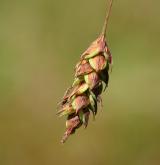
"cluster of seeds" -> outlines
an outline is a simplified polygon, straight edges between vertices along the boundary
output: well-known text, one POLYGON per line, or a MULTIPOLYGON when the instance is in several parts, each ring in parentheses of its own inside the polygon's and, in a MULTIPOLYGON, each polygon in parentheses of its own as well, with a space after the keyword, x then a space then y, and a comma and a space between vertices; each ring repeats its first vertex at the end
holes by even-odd
POLYGON ((83 125, 86 128, 88 124, 90 113, 92 113, 94 117, 97 113, 97 103, 101 103, 101 99, 100 95, 106 88, 108 86, 109 74, 110 65, 112 64, 112 57, 105 40, 105 36, 104 35, 100 35, 81 56, 81 58, 75 68, 75 74, 74 81, 70 88, 68 88, 62 100, 59 104, 59 109, 58 114, 60 117, 63 116, 67 116, 66 125, 66 131, 61 141, 63 143, 66 141, 69 136, 70 135, 74 133, 76 129, 83 125))

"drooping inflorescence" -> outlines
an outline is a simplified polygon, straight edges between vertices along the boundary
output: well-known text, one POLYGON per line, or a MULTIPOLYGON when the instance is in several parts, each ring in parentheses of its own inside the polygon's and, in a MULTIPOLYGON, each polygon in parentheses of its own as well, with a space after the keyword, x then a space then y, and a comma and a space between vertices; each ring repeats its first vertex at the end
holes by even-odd
MULTIPOLYGON (((112 56, 109 49, 105 39, 106 37, 106 29, 107 23, 105 20, 105 24, 102 33, 89 47, 81 56, 80 60, 77 64, 75 68, 75 74, 73 84, 68 88, 63 97, 63 98, 59 104, 59 110, 57 114, 61 117, 62 116, 67 116, 66 125, 66 131, 61 141, 63 144, 71 134, 75 133, 76 129, 77 129, 83 125, 86 128, 88 124, 90 113, 92 113, 94 117, 97 113, 98 103, 101 103, 101 95, 108 85, 109 77, 109 71, 111 67, 112 63, 112 56)), ((110 11, 106 17, 107 22, 108 20, 110 11)), ((112 1, 112 0, 111 0, 110 7, 111 9, 112 1)))

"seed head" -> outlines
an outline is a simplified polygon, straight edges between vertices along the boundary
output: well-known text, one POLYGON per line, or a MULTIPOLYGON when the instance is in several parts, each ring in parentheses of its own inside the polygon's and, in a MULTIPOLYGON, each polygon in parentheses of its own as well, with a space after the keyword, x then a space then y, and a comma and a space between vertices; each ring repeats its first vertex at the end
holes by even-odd
MULTIPOLYGON (((106 37, 106 28, 109 15, 107 14, 105 25, 103 28, 102 34, 97 38, 81 56, 80 60, 77 64, 75 68, 75 74, 73 84, 68 88, 59 104, 59 110, 57 114, 60 116, 67 116, 66 125, 66 131, 61 141, 63 143, 66 141, 71 134, 75 133, 76 129, 77 129, 83 125, 84 125, 85 129, 87 127, 90 115, 90 111, 93 115, 93 117, 95 117, 97 113, 97 104, 102 102, 101 95, 108 85, 109 75, 109 71, 111 67, 112 63, 112 56, 111 54, 108 46, 105 39, 106 37)), ((111 1, 110 6, 110 8, 112 4, 112 0, 111 1)))

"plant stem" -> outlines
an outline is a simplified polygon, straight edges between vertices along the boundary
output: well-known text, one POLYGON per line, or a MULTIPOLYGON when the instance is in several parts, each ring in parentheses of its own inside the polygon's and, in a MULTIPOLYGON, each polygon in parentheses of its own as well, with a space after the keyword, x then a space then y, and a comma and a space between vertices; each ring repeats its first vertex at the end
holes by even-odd
POLYGON ((107 27, 109 19, 111 13, 112 3, 113 5, 113 0, 110 0, 109 7, 109 9, 107 10, 104 24, 102 31, 102 35, 105 37, 106 37, 107 27))

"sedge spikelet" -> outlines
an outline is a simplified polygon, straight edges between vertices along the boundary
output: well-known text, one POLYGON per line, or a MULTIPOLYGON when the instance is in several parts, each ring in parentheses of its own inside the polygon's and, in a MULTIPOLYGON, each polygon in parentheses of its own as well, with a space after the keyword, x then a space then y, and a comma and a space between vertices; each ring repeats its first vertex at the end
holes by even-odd
POLYGON ((75 68, 75 74, 73 83, 67 90, 64 95, 62 100, 59 104, 59 110, 57 114, 60 116, 65 116, 67 117, 66 124, 66 131, 61 141, 63 144, 71 134, 75 133, 76 129, 77 129, 83 125, 86 128, 88 124, 89 118, 91 112, 93 115, 93 117, 95 117, 97 113, 97 104, 102 102, 101 101, 101 95, 108 85, 109 77, 109 71, 111 67, 112 63, 112 56, 110 52, 109 48, 105 39, 106 37, 106 29, 110 12, 110 11, 112 4, 112 0, 110 2, 110 7, 106 17, 104 26, 101 34, 89 47, 81 56, 80 60, 77 64, 75 68))

